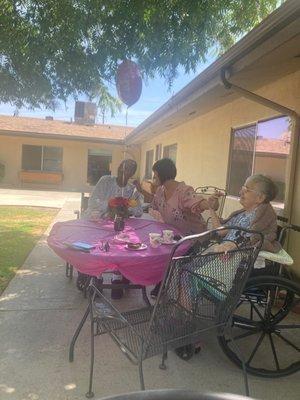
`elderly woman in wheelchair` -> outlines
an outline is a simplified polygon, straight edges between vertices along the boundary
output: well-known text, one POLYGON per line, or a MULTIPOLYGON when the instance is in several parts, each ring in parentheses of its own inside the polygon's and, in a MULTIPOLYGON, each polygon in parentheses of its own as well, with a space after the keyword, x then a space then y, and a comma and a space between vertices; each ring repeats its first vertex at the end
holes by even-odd
MULTIPOLYGON (((299 320, 300 302, 300 286, 292 280, 286 268, 281 266, 291 265, 293 261, 281 247, 283 234, 277 242, 277 220, 276 215, 270 203, 275 197, 277 192, 276 187, 270 179, 262 175, 253 175, 247 179, 241 190, 240 202, 244 208, 234 213, 225 221, 221 221, 211 209, 212 225, 216 228, 222 224, 226 226, 233 225, 259 232, 264 235, 261 254, 265 254, 272 260, 266 268, 258 269, 253 269, 245 287, 244 292, 236 307, 229 330, 218 337, 219 343, 226 356, 237 365, 241 367, 244 361, 248 373, 262 377, 275 378, 285 376, 300 370, 300 335, 296 334, 300 326, 299 320), (232 337, 239 343, 240 353, 235 350, 232 337), (280 254, 285 252, 285 258, 280 254)), ((255 244, 256 239, 255 235, 241 234, 237 229, 220 232, 218 243, 213 244, 204 252, 223 252, 224 264, 226 264, 236 248, 255 244)), ((212 266, 206 265, 198 266, 194 273, 201 273, 202 278, 194 285, 189 284, 195 296, 200 291, 204 291, 216 302, 221 301, 222 291, 219 287, 230 288, 233 283, 229 273, 218 280, 219 288, 215 286, 205 278, 212 266)), ((189 346, 184 346, 175 350, 182 359, 188 359, 195 353, 195 347, 189 346)), ((293 225, 283 227, 283 232, 289 229, 300 232, 300 228, 293 225)), ((190 310, 194 305, 186 303, 186 296, 182 295, 182 304, 190 310)), ((182 280, 186 280, 188 275, 183 273, 182 280)), ((185 270, 191 270, 190 266, 185 270)))
MULTIPOLYGON (((243 208, 234 212, 225 220, 221 220, 213 209, 210 209, 211 218, 213 229, 223 225, 234 225, 259 232, 264 235, 263 250, 276 253, 282 248, 277 240, 277 216, 270 203, 277 196, 277 187, 271 179, 263 175, 251 175, 245 182, 240 191, 240 202, 243 208)), ((236 239, 235 232, 224 233, 224 237, 225 243, 218 246, 218 251, 224 251, 234 248, 236 239)))
MULTIPOLYGON (((277 232, 277 217, 270 203, 276 196, 277 192, 277 188, 271 179, 263 175, 251 175, 245 182, 240 191, 240 202, 243 208, 233 213, 225 221, 221 220, 214 209, 210 208, 211 223, 213 228, 217 228, 221 226, 235 226, 251 230, 262 233, 264 237, 262 248, 267 251, 276 252, 280 250, 281 246, 276 240, 277 232)), ((219 239, 204 250, 200 244, 202 254, 228 252, 246 244, 254 244, 257 239, 257 235, 250 235, 244 232, 233 229, 219 231, 219 239)), ((209 290, 216 300, 220 300, 221 293, 208 284, 204 279, 199 288, 199 279, 197 286, 192 289, 195 293, 201 289, 209 290)), ((193 351, 191 346, 177 349, 177 354, 182 358, 187 359, 191 356, 193 351)), ((208 271, 213 267, 208 265, 197 265, 195 273, 201 271, 201 275, 208 271)), ((225 288, 229 286, 231 281, 229 270, 227 279, 219 280, 224 284, 225 288)), ((182 293, 182 303, 187 308, 192 308, 191 304, 186 304, 186 296, 182 293)), ((183 274, 181 279, 191 279, 189 274, 183 274)), ((197 251, 197 244, 196 244, 193 251, 197 251)), ((232 255, 227 257, 234 257, 233 253, 232 255)), ((228 261, 224 259, 225 264, 228 261)))

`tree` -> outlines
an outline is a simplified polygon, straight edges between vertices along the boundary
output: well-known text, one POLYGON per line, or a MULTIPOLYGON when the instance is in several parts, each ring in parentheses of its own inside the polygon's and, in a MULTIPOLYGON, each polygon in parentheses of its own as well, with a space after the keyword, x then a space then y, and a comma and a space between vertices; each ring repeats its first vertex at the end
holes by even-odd
POLYGON ((236 39, 252 28, 278 6, 278 0, 102 0, 1 0, 0 23, 0 101, 14 103, 17 107, 26 106, 34 107, 45 106, 53 109, 57 100, 65 100, 71 95, 75 97, 82 93, 89 94, 94 92, 98 86, 105 87, 105 82, 114 80, 117 64, 126 58, 136 61, 139 65, 144 76, 151 77, 157 73, 171 83, 179 66, 183 66, 186 72, 194 70, 199 62, 203 61, 209 49, 215 47, 222 51, 232 45, 236 39))
POLYGON ((91 101, 96 98, 97 100, 97 104, 102 120, 102 124, 104 124, 108 112, 109 112, 111 117, 114 117, 116 113, 121 111, 122 107, 122 103, 121 100, 111 95, 108 90, 106 86, 99 84, 94 89, 90 92, 89 97, 91 101))

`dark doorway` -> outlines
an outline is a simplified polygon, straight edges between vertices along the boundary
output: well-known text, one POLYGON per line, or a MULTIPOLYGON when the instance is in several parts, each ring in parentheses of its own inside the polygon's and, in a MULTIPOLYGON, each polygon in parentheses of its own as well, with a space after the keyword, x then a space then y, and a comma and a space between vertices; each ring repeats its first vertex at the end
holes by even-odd
POLYGON ((89 150, 88 159, 87 181, 89 184, 94 186, 103 175, 110 175, 111 173, 110 167, 112 158, 111 155, 91 154, 89 150))

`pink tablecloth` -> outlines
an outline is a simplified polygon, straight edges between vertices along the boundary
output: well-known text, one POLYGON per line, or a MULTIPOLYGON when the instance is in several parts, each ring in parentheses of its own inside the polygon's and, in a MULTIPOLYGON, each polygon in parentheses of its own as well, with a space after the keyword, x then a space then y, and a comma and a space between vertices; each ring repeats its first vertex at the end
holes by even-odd
MULTIPOLYGON (((94 276, 98 276, 106 270, 118 270, 128 279, 135 284, 148 285, 155 284, 161 281, 167 265, 173 245, 162 245, 157 248, 150 247, 149 240, 149 232, 162 233, 162 229, 171 229, 176 233, 180 233, 172 227, 159 222, 142 219, 130 219, 126 221, 125 232, 129 234, 131 239, 144 243, 148 246, 146 250, 135 251, 126 249, 124 244, 118 243, 114 240, 115 233, 113 227, 113 223, 109 221, 102 221, 94 222, 82 220, 75 220, 63 222, 59 222, 54 225, 48 237, 48 244, 59 256, 70 263, 80 272, 94 276), (68 248, 65 243, 70 244, 79 241, 94 245, 97 247, 87 253, 68 248), (100 251, 101 240, 109 241, 110 247, 109 252, 100 251)), ((181 255, 186 251, 186 247, 180 250, 181 255)))

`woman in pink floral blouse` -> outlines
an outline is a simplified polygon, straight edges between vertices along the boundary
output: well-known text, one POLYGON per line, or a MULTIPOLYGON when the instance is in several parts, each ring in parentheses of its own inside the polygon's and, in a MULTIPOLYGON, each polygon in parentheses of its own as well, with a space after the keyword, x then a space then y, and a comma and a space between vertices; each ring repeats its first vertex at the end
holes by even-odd
POLYGON ((206 224, 201 214, 205 210, 211 207, 215 208, 217 203, 217 199, 212 197, 207 200, 199 195, 195 194, 194 189, 183 182, 179 182, 175 180, 177 172, 174 162, 171 159, 165 158, 158 161, 153 165, 152 169, 154 173, 154 182, 159 186, 155 194, 148 213, 156 219, 174 226, 184 234, 200 233, 206 229, 206 224))

